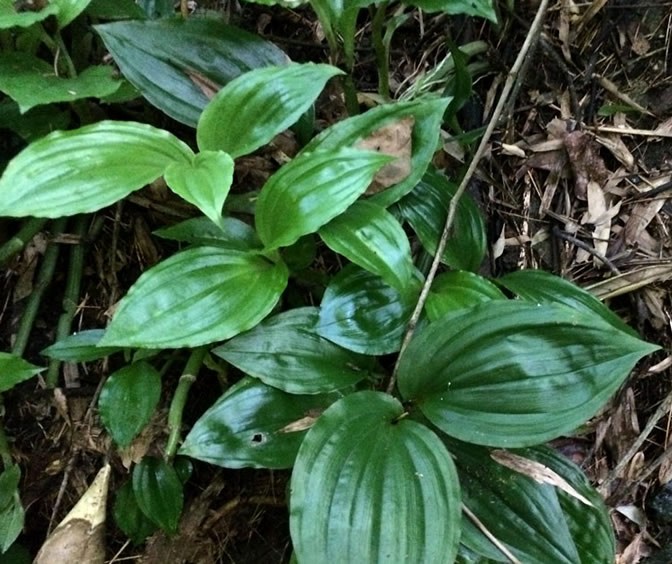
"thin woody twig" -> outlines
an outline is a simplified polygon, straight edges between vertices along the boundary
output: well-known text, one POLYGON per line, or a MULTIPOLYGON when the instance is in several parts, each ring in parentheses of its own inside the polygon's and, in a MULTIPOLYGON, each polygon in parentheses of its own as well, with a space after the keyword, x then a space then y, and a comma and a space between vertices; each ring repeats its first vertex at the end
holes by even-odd
POLYGON ((512 564, 522 564, 520 560, 515 557, 508 548, 491 533, 474 513, 464 504, 462 504, 462 510, 480 531, 507 557, 512 564))
POLYGON ((404 353, 413 336, 426 301, 432 284, 435 277, 453 225, 458 204, 476 170, 479 163, 486 151, 491 136, 497 126, 510 95, 519 77, 519 73, 529 52, 541 33, 542 23, 549 4, 549 0, 541 0, 534 19, 521 49, 508 75, 499 100, 475 154, 455 194, 451 200, 444 228, 437 246, 435 256, 420 293, 418 301, 409 321, 395 366, 387 388, 387 393, 392 393, 395 387, 398 370, 404 353))

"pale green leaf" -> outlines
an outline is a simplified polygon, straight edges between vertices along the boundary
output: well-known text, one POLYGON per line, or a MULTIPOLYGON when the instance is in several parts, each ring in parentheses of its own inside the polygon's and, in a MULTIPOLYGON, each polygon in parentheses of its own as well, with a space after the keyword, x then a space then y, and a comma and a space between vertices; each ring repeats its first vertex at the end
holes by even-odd
POLYGON ((59 7, 53 3, 47 3, 41 10, 35 11, 17 11, 15 0, 0 0, 0 29, 6 29, 14 27, 28 27, 37 22, 42 21, 51 15, 57 14, 59 7))
POLYGON ((25 512, 20 500, 17 492, 14 497, 14 501, 0 511, 0 553, 5 553, 18 537, 21 533, 24 525, 25 512))

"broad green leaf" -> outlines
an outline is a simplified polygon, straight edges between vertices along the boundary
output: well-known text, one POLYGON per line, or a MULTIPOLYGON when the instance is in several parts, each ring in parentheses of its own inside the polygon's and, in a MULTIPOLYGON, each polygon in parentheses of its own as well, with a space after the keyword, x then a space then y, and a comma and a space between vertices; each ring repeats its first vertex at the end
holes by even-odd
POLYGON ((353 266, 348 266, 339 272, 331 281, 323 297, 317 331, 321 336, 349 350, 370 355, 378 355, 396 352, 400 349, 402 337, 419 293, 419 288, 401 293, 388 285, 379 277, 353 266))
POLYGON ((19 498, 18 492, 15 493, 13 502, 0 511, 0 553, 5 553, 11 546, 18 537, 23 529, 25 513, 24 509, 19 498))
POLYGON ((412 117, 414 121, 411 143, 412 147, 411 162, 411 171, 408 177, 397 184, 373 196, 372 200, 381 205, 387 206, 397 201, 413 189, 425 172, 437 147, 444 112, 451 99, 437 99, 381 105, 362 114, 338 122, 324 131, 316 137, 302 150, 301 154, 319 151, 331 152, 343 147, 352 147, 374 133, 381 128, 406 118, 412 117))
POLYGON ((0 29, 6 29, 14 27, 29 27, 37 22, 42 21, 51 15, 56 15, 59 9, 55 3, 47 3, 41 10, 35 11, 28 10, 19 12, 17 8, 14 0, 0 0, 0 29))
POLYGON ((173 467, 161 459, 146 456, 133 470, 132 484, 137 504, 146 517, 170 534, 176 533, 183 505, 183 486, 173 467))
POLYGON ((430 321, 435 321, 447 315, 458 313, 462 310, 492 300, 507 300, 506 296, 501 292, 497 286, 488 280, 476 274, 466 271, 452 271, 438 275, 433 283, 426 302, 425 308, 430 321))
POLYGON ((164 176, 166 183, 171 190, 190 203, 197 207, 215 224, 223 227, 222 208, 233 181, 234 164, 232 158, 227 153, 220 151, 204 151, 196 155, 192 163, 173 163, 166 168, 164 176))
POLYGON ((378 204, 367 201, 357 201, 343 213, 321 228, 319 234, 322 239, 330 248, 371 273, 381 276, 386 283, 400 291, 404 291, 412 280, 415 269, 412 262, 410 245, 404 230, 394 216, 378 204))
POLYGON ((196 245, 217 246, 234 250, 247 251, 262 250, 262 245, 254 229, 244 222, 232 217, 222 217, 221 226, 215 224, 206 217, 198 217, 186 220, 173 226, 157 230, 153 233, 162 238, 196 245))
POLYGON ((90 66, 75 78, 65 78, 55 75, 53 65, 26 53, 2 53, 0 57, 0 91, 4 92, 18 103, 22 113, 37 105, 48 104, 56 102, 68 102, 89 97, 100 98, 111 94, 119 88, 121 81, 113 76, 113 69, 108 66, 90 66))
POLYGON ((409 4, 420 8, 428 12, 435 12, 439 11, 453 15, 464 15, 481 17, 497 23, 497 15, 492 0, 409 0, 409 4))
POLYGON ((81 13, 86 9, 91 0, 50 0, 50 4, 56 4, 58 8, 58 12, 56 16, 60 28, 64 28, 76 18, 81 13))
POLYGON ((326 410, 307 434, 300 448, 292 475, 290 507, 290 530, 298 561, 315 564, 341 562, 421 562, 426 564, 452 562, 456 555, 460 534, 460 490, 455 468, 450 455, 438 437, 425 426, 403 417, 404 407, 393 397, 377 392, 363 391, 345 397, 326 410))
POLYGON ((252 69, 272 65, 278 65, 288 62, 287 56, 271 43, 233 26, 226 25, 221 18, 191 17, 187 19, 173 18, 156 20, 116 22, 95 26, 125 77, 139 90, 150 103, 181 123, 195 127, 202 111, 218 90, 233 79, 252 69))
POLYGON ((266 183, 262 189, 256 205, 256 230, 268 250, 291 245, 302 236, 314 232, 347 209, 366 189, 378 169, 390 160, 386 155, 344 147, 329 151, 305 152, 280 168, 266 183))
POLYGON ((87 15, 103 20, 138 19, 143 19, 146 15, 142 8, 133 0, 91 0, 86 9, 87 15))
POLYGON ((174 162, 190 162, 194 155, 187 145, 168 132, 141 123, 129 122, 102 121, 73 131, 55 132, 29 145, 11 161, 0 178, 0 216, 22 217, 31 215, 38 217, 60 217, 95 211, 112 204, 161 176, 168 165, 174 162))
POLYGON ((33 377, 44 369, 31 364, 21 358, 5 352, 0 352, 0 393, 8 391, 18 384, 33 377))
POLYGON ((124 349, 120 347, 98 347, 97 345, 104 335, 105 330, 101 329, 95 329, 91 330, 86 330, 70 335, 41 351, 41 354, 53 359, 71 362, 87 362, 103 358, 124 349))
POLYGON ((570 282, 545 271, 528 269, 514 272, 497 279, 498 283, 524 300, 542 303, 561 303, 579 311, 583 311, 589 314, 595 314, 614 327, 636 337, 637 333, 606 306, 590 293, 570 282))
POLYGON ((18 487, 21 476, 21 472, 20 467, 16 464, 6 467, 0 475, 0 510, 4 510, 15 501, 15 497, 18 491, 18 487))
POLYGON ((270 67, 252 70, 234 79, 221 89, 205 108, 198 122, 197 131, 198 146, 202 150, 225 150, 234 158, 250 153, 269 142, 278 134, 286 130, 300 118, 313 104, 330 78, 343 73, 338 68, 324 64, 305 63, 270 67))
POLYGON ((106 381, 102 389, 98 403, 101 419, 106 429, 118 445, 122 447, 128 446, 150 420, 158 404, 161 394, 161 376, 152 366, 145 362, 136 362, 113 373, 106 381))
MULTIPOLYGON (((47 106, 39 106, 22 114, 18 105, 13 100, 5 99, 0 104, 0 128, 10 130, 14 132, 27 142, 32 142, 58 129, 67 129, 71 120, 70 112, 51 105, 47 106)), ((4 156, 9 158, 9 154, 4 156)))
POLYGON ((403 398, 414 403, 430 421, 447 434, 468 442, 490 446, 517 447, 538 444, 574 430, 597 412, 628 376, 637 360, 659 348, 615 329, 596 315, 577 311, 563 305, 494 300, 467 310, 462 315, 445 317, 434 322, 416 334, 400 362, 398 384, 403 398))
MULTIPOLYGON (((457 186, 435 170, 430 169, 409 195, 397 204, 402 215, 415 231, 427 252, 435 254, 438 242, 444 227, 450 202, 456 190, 457 186)), ((487 245, 485 227, 481 215, 473 201, 467 193, 461 197, 457 208, 454 225, 441 261, 455 269, 477 271, 485 255, 487 245)))
POLYGON ((246 377, 231 388, 195 423, 178 452, 183 455, 227 468, 288 468, 292 466, 301 443, 308 429, 323 410, 338 398, 334 395, 300 395, 290 394, 269 386, 254 378, 246 377))
POLYGON ((250 331, 239 335, 217 348, 213 352, 247 374, 261 380, 266 384, 290 393, 301 394, 311 394, 334 391, 354 384, 365 378, 373 367, 372 360, 344 349, 321 337, 316 330, 320 309, 313 307, 307 307, 287 311, 266 320, 250 331))
MULTIPOLYGON (((609 515, 601 498, 578 468, 558 454, 544 447, 514 451, 510 454, 544 466, 552 472, 579 496, 582 500, 548 483, 541 483, 526 475, 496 462, 488 449, 455 441, 447 443, 458 468, 464 503, 496 538, 501 542, 522 562, 545 562, 595 564, 609 564, 614 562, 614 539, 609 515)), ((495 560, 508 561, 506 557, 492 544, 465 518, 461 541, 474 551, 495 560)))
POLYGON ((132 481, 128 480, 122 487, 117 490, 113 510, 114 519, 117 525, 130 539, 136 545, 140 544, 158 528, 142 511, 138 505, 133 489, 132 481))
POLYGON ((287 284, 288 272, 283 262, 274 264, 259 255, 215 247, 199 247, 183 251, 158 264, 143 274, 122 300, 100 344, 104 346, 130 346, 148 348, 165 348, 194 347, 230 338, 256 325, 273 309, 287 284))

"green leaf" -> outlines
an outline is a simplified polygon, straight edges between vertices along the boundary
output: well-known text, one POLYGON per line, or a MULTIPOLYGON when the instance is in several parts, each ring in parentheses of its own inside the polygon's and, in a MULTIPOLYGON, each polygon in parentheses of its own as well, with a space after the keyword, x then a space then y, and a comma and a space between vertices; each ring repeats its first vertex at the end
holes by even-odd
POLYGON ((168 165, 174 162, 190 162, 194 155, 189 147, 170 133, 144 124, 129 122, 102 121, 73 131, 55 132, 31 144, 11 161, 0 178, 0 216, 22 217, 31 215, 51 218, 95 211, 112 204, 161 176, 168 165))
POLYGON ((279 65, 287 62, 287 56, 273 44, 233 26, 226 25, 220 18, 181 17, 157 20, 118 22, 95 26, 125 77, 141 92, 149 102, 177 121, 195 127, 201 113, 214 93, 233 79, 252 69, 272 65, 279 65))
POLYGON ((412 117, 414 121, 412 136, 411 172, 404 180, 373 196, 372 200, 383 206, 390 205, 412 190, 424 174, 436 150, 444 112, 450 100, 446 98, 381 105, 362 114, 338 122, 318 135, 299 154, 310 153, 315 151, 332 152, 343 147, 352 147, 381 128, 406 118, 412 117))
POLYGON ((123 350, 121 347, 101 347, 97 346, 106 331, 102 329, 94 329, 92 330, 86 330, 70 335, 41 351, 41 354, 53 359, 70 362, 87 362, 103 358, 110 355, 123 350))
POLYGON ((152 521, 147 518, 138 505, 133 489, 132 481, 128 480, 117 492, 113 508, 113 513, 116 524, 130 539, 136 545, 140 544, 158 528, 152 521))
POLYGON ((44 369, 31 364, 21 358, 5 352, 0 352, 0 393, 8 391, 18 384, 33 377, 44 369))
POLYGON ((400 363, 398 385, 404 399, 414 402, 429 420, 447 434, 468 442, 492 446, 514 447, 534 445, 572 431, 598 411, 623 382, 639 359, 659 348, 615 329, 597 316, 575 311, 567 306, 496 300, 471 308, 461 315, 439 319, 415 335, 400 363))
MULTIPOLYGON (((597 564, 614 562, 614 539, 609 515, 601 498, 578 468, 559 455, 544 447, 515 451, 510 454, 541 464, 554 473, 591 505, 548 483, 541 483, 526 475, 496 462, 487 448, 456 442, 448 444, 458 469, 464 503, 496 538, 501 542, 522 562, 540 562, 597 564)), ((506 557, 472 525, 465 519, 461 541, 474 551, 495 560, 508 561, 506 557)))
POLYGON ((402 293, 385 284, 382 278, 353 266, 348 266, 340 271, 332 280, 323 297, 317 331, 321 336, 349 350, 370 355, 378 355, 396 352, 400 349, 402 337, 419 293, 419 287, 402 293))
POLYGON ((389 157, 377 153, 344 147, 333 151, 305 152, 280 168, 266 183, 262 189, 256 205, 256 230, 268 250, 291 245, 302 236, 315 232, 322 226, 343 212, 365 191, 378 169, 389 161, 389 157))
POLYGON ((465 15, 481 17, 497 23, 497 15, 492 0, 410 0, 409 4, 420 8, 428 12, 435 12, 439 11, 453 15, 465 15))
POLYGON ((514 272, 496 280, 498 283, 524 300, 541 303, 560 303, 589 314, 595 314, 614 327, 636 337, 637 333, 606 306, 591 294, 573 283, 545 271, 528 269, 514 272))
POLYGON ((162 238, 196 245, 217 246, 233 250, 246 251, 262 250, 262 244, 253 228, 247 224, 233 217, 223 217, 220 225, 215 225, 210 219, 203 217, 199 217, 186 220, 170 227, 160 229, 152 233, 162 238))
POLYGON ((118 445, 122 447, 128 446, 150 420, 155 411, 161 396, 161 376, 152 366, 145 362, 137 362, 112 373, 103 386, 98 403, 101 419, 106 429, 118 445))
POLYGON ((86 9, 91 0, 50 0, 50 3, 58 6, 57 20, 60 28, 64 28, 86 9))
POLYGON ((343 213, 321 228, 319 232, 321 238, 330 248, 371 273, 379 275, 387 284, 403 292, 411 282, 415 271, 412 260, 409 241, 402 227, 392 214, 379 205, 369 201, 357 201, 343 213))
POLYGON ((228 390, 194 425, 180 449, 179 454, 227 468, 290 468, 293 464, 300 445, 308 429, 323 410, 337 399, 336 395, 300 395, 290 394, 269 386, 254 378, 246 377, 228 390))
POLYGON ((231 156, 221 151, 205 151, 196 155, 192 163, 173 163, 166 168, 164 176, 166 183, 171 190, 190 203, 197 207, 214 223, 219 226, 223 225, 222 208, 233 181, 234 164, 231 156))
POLYGON ((100 344, 104 346, 128 346, 148 348, 165 348, 194 347, 229 338, 256 325, 273 309, 287 284, 288 272, 283 262, 273 264, 262 256, 216 247, 197 247, 180 252, 143 273, 119 304, 115 315, 100 344))
POLYGON ((301 394, 311 394, 334 391, 354 384, 365 378, 372 367, 372 360, 343 349, 320 336, 316 330, 319 313, 318 307, 307 307, 287 311, 266 320, 250 331, 239 335, 212 351, 247 374, 261 380, 266 384, 290 393, 301 394))
POLYGON ((35 11, 26 11, 18 12, 14 0, 0 0, 0 29, 8 29, 14 27, 29 27, 35 23, 44 20, 51 15, 56 15, 59 9, 55 3, 47 3, 41 10, 35 11))
POLYGON ((252 70, 234 79, 218 92, 202 113, 197 126, 198 147, 202 150, 224 150, 234 158, 250 153, 269 142, 277 135, 290 127, 310 108, 330 78, 343 73, 338 68, 324 64, 305 63, 270 67, 252 70))
POLYGON ((18 491, 18 487, 21 476, 21 471, 19 466, 15 464, 5 468, 5 469, 0 475, 0 510, 4 510, 11 504, 15 503, 15 497, 18 491))
POLYGON ((68 102, 89 97, 95 97, 100 98, 111 94, 119 88, 121 81, 113 76, 113 69, 108 66, 90 66, 75 78, 63 78, 54 74, 53 66, 47 62, 25 53, 2 53, 0 57, 0 91, 4 92, 18 103, 22 113, 37 105, 59 102, 68 102))
POLYGON ((96 18, 104 20, 133 19, 142 19, 146 17, 145 13, 139 5, 133 0, 91 0, 86 9, 87 15, 96 18))
POLYGON ((39 106, 22 114, 18 106, 14 101, 7 99, 0 102, 0 128, 13 131, 27 142, 32 142, 58 129, 67 129, 70 123, 70 111, 59 110, 56 106, 39 106))
POLYGON ((25 512, 20 500, 17 492, 14 497, 14 501, 11 503, 0 512, 0 553, 5 553, 11 546, 21 533, 24 524, 25 512))
POLYGON ((299 450, 291 480, 290 529, 298 561, 316 564, 339 562, 380 562, 387 561, 437 563, 452 562, 456 555, 460 533, 460 491, 455 469, 450 455, 436 435, 425 426, 403 417, 404 409, 395 398, 378 392, 363 391, 345 397, 325 411, 308 433, 299 450))
POLYGON ((183 505, 183 486, 173 467, 160 458, 145 457, 133 470, 132 485, 137 503, 142 512, 153 522, 170 534, 176 533, 183 505))
POLYGON ((430 321, 435 321, 443 317, 491 300, 507 300, 506 296, 501 292, 497 286, 486 279, 474 273, 465 271, 452 271, 438 275, 433 283, 425 305, 426 312, 430 321))
MULTIPOLYGON (((414 230, 428 253, 434 255, 445 223, 450 202, 456 190, 457 186, 435 170, 430 169, 409 195, 399 202, 398 207, 401 214, 414 230)), ((487 244, 484 222, 478 209, 467 193, 461 197, 457 208, 454 225, 442 258, 443 263, 460 270, 477 271, 485 255, 487 244)))

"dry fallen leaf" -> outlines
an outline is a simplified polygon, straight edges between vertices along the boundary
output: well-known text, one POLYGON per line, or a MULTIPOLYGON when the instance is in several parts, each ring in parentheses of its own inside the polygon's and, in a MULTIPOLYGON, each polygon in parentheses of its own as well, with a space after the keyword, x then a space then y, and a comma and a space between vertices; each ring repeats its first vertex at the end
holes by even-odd
POLYGON ((607 181, 609 174, 603 160, 600 156, 598 146, 589 135, 581 131, 574 131, 565 135, 564 140, 564 145, 575 179, 575 193, 578 198, 582 200, 586 200, 588 183, 592 181, 602 185, 607 181))

